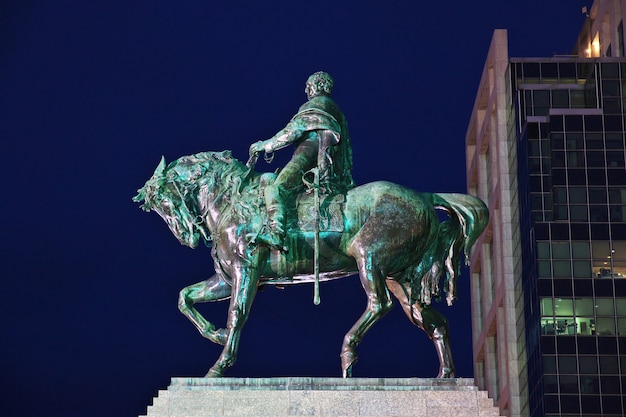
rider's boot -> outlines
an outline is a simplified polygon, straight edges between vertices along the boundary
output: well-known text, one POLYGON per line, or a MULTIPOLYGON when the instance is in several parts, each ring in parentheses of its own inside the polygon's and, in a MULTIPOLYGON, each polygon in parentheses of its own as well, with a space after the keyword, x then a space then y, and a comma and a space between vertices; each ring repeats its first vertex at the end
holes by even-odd
POLYGON ((272 248, 284 251, 288 251, 288 249, 285 245, 285 234, 286 236, 284 225, 284 210, 281 204, 268 208, 268 242, 272 248))
POLYGON ((284 208, 279 193, 278 188, 273 186, 269 186, 265 188, 266 210, 267 208, 268 222, 267 227, 258 235, 257 239, 266 244, 271 248, 285 252, 287 252, 288 248, 285 244, 284 208))

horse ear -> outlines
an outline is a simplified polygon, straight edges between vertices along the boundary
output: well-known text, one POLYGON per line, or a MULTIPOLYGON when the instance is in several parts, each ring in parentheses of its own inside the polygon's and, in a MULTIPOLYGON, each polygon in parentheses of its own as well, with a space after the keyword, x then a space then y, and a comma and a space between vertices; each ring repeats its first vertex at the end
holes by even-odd
POLYGON ((166 167, 166 162, 164 157, 163 155, 160 161, 160 162, 154 172, 153 177, 157 177, 162 176, 163 173, 166 167))

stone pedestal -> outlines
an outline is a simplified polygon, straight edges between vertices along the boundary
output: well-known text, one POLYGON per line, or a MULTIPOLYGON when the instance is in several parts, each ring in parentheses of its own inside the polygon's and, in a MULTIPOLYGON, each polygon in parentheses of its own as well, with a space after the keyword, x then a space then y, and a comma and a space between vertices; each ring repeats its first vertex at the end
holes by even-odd
POLYGON ((472 379, 378 378, 320 378, 292 377, 281 378, 173 378, 167 390, 160 391, 147 411, 147 417, 206 417, 221 416, 244 417, 261 416, 284 417, 290 416, 381 417, 493 417, 501 415, 485 391, 478 391, 472 379))

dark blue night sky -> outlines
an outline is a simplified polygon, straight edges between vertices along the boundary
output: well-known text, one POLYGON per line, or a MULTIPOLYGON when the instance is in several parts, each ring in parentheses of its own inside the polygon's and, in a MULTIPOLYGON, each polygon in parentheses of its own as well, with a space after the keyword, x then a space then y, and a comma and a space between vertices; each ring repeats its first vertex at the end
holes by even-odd
MULTIPOLYGON (((177 309, 178 290, 214 274, 209 249, 182 247, 155 213, 145 214, 131 199, 155 168, 162 154, 168 161, 199 151, 232 149, 235 156, 245 161, 249 143, 268 138, 282 128, 306 98, 303 88, 311 72, 325 69, 335 77, 335 97, 348 119, 354 151, 354 179, 360 184, 384 178, 420 191, 465 192, 465 133, 493 29, 509 28, 510 56, 547 56, 570 53, 583 22, 581 7, 592 1, 554 0, 465 2, 367 1, 351 7, 347 1, 294 2, 141 1, 4 1, 0 6, 0 146, 2 185, 0 211, 0 304, 2 391, 0 415, 9 417, 138 416, 173 376, 202 376, 218 357, 221 348, 202 338, 177 309)), ((313 306, 311 285, 259 292, 242 336, 239 358, 228 376, 341 376, 339 352, 343 336, 365 308, 365 296, 356 277, 321 285, 321 306, 313 306)), ((363 377, 436 376, 438 365, 433 344, 395 308, 366 335, 353 375, 363 377)), ((440 303, 438 309, 449 317, 459 377, 473 377, 468 273, 461 277, 460 298, 451 309, 440 303)), ((204 305, 202 311, 217 324, 225 323, 227 303, 204 305)), ((275 171, 291 153, 285 148, 271 166, 260 160, 258 169, 275 171)))

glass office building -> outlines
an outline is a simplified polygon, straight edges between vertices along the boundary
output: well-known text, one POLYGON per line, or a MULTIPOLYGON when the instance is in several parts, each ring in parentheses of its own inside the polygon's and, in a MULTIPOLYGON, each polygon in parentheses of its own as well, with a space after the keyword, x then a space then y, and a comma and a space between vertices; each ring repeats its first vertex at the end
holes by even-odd
POLYGON ((531 415, 590 416, 624 415, 622 383, 626 383, 626 180, 623 106, 626 102, 626 61, 607 59, 589 61, 558 59, 544 60, 511 60, 511 76, 514 87, 520 130, 518 144, 519 166, 525 165, 519 179, 520 219, 525 219, 527 233, 521 233, 522 257, 527 260, 522 267, 526 334, 528 357, 534 359, 533 367, 528 366, 531 415))
POLYGON ((626 416, 626 67, 621 0, 600 0, 595 3, 579 38, 575 56, 544 58, 508 58, 506 31, 495 31, 466 138, 469 192, 486 200, 493 218, 471 259, 475 378, 480 388, 487 389, 503 413, 510 416, 626 416))

